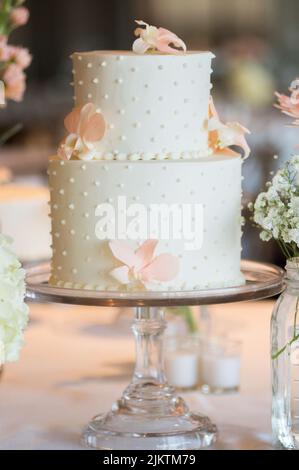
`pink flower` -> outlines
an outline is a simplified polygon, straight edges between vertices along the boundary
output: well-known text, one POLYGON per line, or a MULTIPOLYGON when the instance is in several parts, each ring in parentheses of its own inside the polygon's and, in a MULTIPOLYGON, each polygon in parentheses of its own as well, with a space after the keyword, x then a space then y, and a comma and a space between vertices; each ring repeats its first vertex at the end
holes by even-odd
POLYGON ((1 35, 0 36, 0 61, 6 62, 5 61, 9 60, 10 55, 9 51, 9 47, 7 43, 7 36, 1 35))
POLYGON ((175 278, 179 271, 179 261, 177 257, 167 253, 161 254, 155 257, 154 256, 154 252, 158 242, 157 240, 146 240, 135 252, 126 241, 115 240, 109 243, 110 248, 115 258, 120 261, 124 265, 112 270, 109 274, 122 284, 128 284, 131 282, 138 281, 144 284, 151 282, 166 282, 175 278))
POLYGON ((136 20, 136 23, 142 26, 145 26, 145 28, 135 28, 135 36, 141 36, 133 42, 133 51, 138 54, 143 54, 149 50, 156 50, 160 52, 168 53, 172 53, 176 54, 182 52, 186 52, 186 45, 180 38, 170 31, 166 29, 148 25, 148 24, 140 20, 136 20), (170 44, 174 44, 175 48, 170 46, 170 44))
POLYGON ((71 113, 67 115, 64 121, 65 128, 70 133, 60 145, 58 152, 58 156, 63 159, 69 159, 74 156, 80 159, 89 160, 94 158, 96 150, 93 144, 101 140, 105 134, 106 128, 106 124, 103 115, 97 112, 95 105, 91 103, 88 103, 83 106, 78 106, 73 109, 71 113))
POLYGON ((3 80, 5 84, 5 95, 7 99, 11 99, 18 102, 22 100, 24 92, 26 87, 25 82, 26 77, 21 68, 16 64, 10 64, 4 72, 3 76, 3 80))
POLYGON ((26 24, 29 18, 29 10, 25 7, 18 7, 16 8, 15 8, 11 11, 10 18, 11 21, 14 26, 21 26, 26 24))
POLYGON ((10 59, 16 62, 16 64, 20 66, 23 69, 27 68, 31 64, 32 58, 32 57, 27 49, 15 46, 8 46, 9 48, 10 59))
POLYGON ((212 97, 210 97, 209 112, 208 128, 209 134, 209 146, 213 149, 216 154, 224 150, 232 154, 233 156, 237 154, 228 148, 232 146, 242 147, 244 153, 243 158, 247 159, 250 153, 250 149, 248 144, 245 138, 245 134, 250 134, 250 131, 237 122, 229 122, 224 124, 220 120, 213 101, 212 97))
POLYGON ((299 125, 299 80, 297 77, 291 84, 289 88, 291 94, 289 96, 275 92, 275 94, 278 99, 278 104, 274 104, 275 107, 279 109, 285 114, 291 117, 295 118, 294 125, 299 125))

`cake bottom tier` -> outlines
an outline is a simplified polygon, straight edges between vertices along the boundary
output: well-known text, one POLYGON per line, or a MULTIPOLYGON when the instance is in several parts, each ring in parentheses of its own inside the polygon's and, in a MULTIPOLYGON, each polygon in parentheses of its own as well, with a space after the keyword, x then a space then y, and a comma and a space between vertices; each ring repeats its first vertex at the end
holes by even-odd
MULTIPOLYGON (((192 290, 240 285, 245 282, 240 271, 241 234, 241 158, 224 155, 215 155, 195 161, 143 161, 133 162, 111 161, 103 162, 61 161, 54 159, 50 161, 49 168, 53 248, 52 271, 50 283, 55 286, 84 289, 137 291, 192 290), (172 280, 163 281, 154 279, 147 282, 143 280, 141 267, 134 269, 134 251, 147 239, 157 239, 155 254, 168 253, 178 261, 179 271, 172 280), (121 240, 123 255, 115 257, 109 243, 112 240, 121 240), (126 281, 113 276, 112 270, 122 266, 128 277, 126 281)), ((153 262, 152 258, 146 261, 149 266, 153 262)))

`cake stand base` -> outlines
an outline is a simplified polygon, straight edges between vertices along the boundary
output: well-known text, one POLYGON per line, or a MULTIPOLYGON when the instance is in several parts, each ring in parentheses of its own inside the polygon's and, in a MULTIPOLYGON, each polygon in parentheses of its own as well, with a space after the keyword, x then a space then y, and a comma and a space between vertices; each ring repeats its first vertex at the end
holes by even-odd
POLYGON ((200 449, 209 446, 216 441, 217 429, 215 425, 211 423, 210 419, 198 413, 193 413, 188 410, 182 399, 177 398, 176 407, 171 415, 148 415, 139 415, 131 414, 123 409, 122 403, 116 403, 113 408, 109 413, 96 416, 89 424, 82 434, 82 442, 85 446, 96 449, 117 450, 191 450, 200 449))

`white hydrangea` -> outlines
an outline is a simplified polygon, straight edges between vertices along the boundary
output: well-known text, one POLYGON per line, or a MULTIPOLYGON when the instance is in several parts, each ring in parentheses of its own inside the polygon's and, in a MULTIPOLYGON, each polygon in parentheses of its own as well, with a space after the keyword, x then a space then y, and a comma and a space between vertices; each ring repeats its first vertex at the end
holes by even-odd
POLYGON ((19 358, 19 353, 24 343, 23 333, 28 321, 28 306, 24 303, 25 293, 25 272, 22 268, 20 263, 12 250, 12 240, 0 233, 0 363, 15 361, 19 358))
POLYGON ((267 184, 267 191, 260 193, 257 198, 254 204, 250 204, 249 207, 254 213, 254 220, 256 224, 262 228, 260 238, 264 241, 268 241, 273 238, 279 242, 287 257, 294 256, 298 256, 299 252, 299 156, 296 155, 291 158, 282 169, 279 170, 273 178, 272 182, 267 184))

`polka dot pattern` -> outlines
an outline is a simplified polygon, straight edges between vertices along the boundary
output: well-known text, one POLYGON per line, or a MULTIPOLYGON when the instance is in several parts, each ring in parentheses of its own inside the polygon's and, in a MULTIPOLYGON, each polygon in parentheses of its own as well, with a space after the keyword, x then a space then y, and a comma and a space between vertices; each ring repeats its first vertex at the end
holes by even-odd
POLYGON ((212 53, 200 53, 183 55, 151 56, 143 57, 132 53, 124 54, 106 53, 100 52, 73 54, 73 63, 76 104, 81 105, 92 101, 108 121, 107 130, 103 139, 96 144, 97 154, 96 159, 108 160, 117 159, 115 149, 128 160, 135 161, 140 160, 179 159, 178 155, 185 153, 200 158, 209 155, 207 131, 204 125, 207 118, 210 89, 210 76, 212 53), (160 126, 159 118, 165 126, 160 126))
MULTIPOLYGON (((118 205, 120 197, 125 197, 127 207, 131 204, 148 206, 155 204, 199 204, 203 214, 203 225, 196 229, 198 233, 202 232, 202 247, 195 249, 187 249, 183 239, 164 238, 157 234, 160 240, 157 249, 157 254, 163 252, 175 254, 180 259, 180 272, 176 279, 168 283, 160 283, 150 287, 155 290, 176 290, 242 284, 242 279, 239 268, 240 264, 240 251, 241 163, 239 158, 213 156, 201 161, 184 160, 172 161, 142 162, 110 161, 105 164, 93 161, 84 163, 86 169, 82 170, 82 161, 66 161, 62 167, 59 161, 51 161, 49 169, 50 186, 54 188, 51 197, 51 209, 53 242, 53 262, 51 283, 64 287, 68 285, 107 290, 111 289, 122 290, 123 286, 115 282, 108 273, 118 265, 111 253, 106 239, 99 239, 99 233, 105 233, 106 227, 96 228, 101 217, 97 213, 100 204, 105 204, 125 215, 124 209, 118 205)), ((195 233, 196 216, 194 212, 189 222, 195 233)), ((110 228, 114 225, 110 215, 106 222, 110 228)), ((183 235, 188 224, 184 223, 179 231, 183 235)), ((141 243, 131 242, 137 247, 141 243)))

